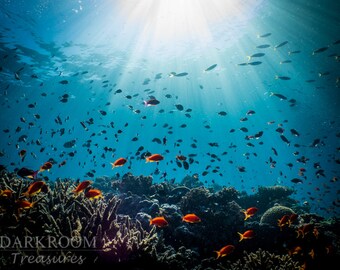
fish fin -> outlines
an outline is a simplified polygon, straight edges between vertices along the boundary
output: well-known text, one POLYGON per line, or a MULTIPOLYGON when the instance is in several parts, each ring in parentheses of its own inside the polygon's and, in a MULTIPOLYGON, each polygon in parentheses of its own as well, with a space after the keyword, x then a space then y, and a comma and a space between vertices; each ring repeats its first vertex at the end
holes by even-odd
POLYGON ((238 234, 240 235, 240 239, 239 242, 241 242, 242 241, 244 237, 243 238, 243 233, 242 235, 239 231, 238 234))

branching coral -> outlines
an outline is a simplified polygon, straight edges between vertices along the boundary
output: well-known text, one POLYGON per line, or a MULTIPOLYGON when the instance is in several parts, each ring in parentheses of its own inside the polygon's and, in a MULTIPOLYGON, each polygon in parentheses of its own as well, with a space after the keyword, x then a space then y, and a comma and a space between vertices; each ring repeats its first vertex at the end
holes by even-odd
POLYGON ((223 266, 226 264, 220 264, 221 269, 230 270, 259 270, 257 269, 266 270, 295 270, 299 269, 299 263, 295 261, 288 255, 278 255, 259 249, 255 252, 250 253, 244 252, 244 257, 236 262, 234 263, 230 263, 230 266, 223 266))

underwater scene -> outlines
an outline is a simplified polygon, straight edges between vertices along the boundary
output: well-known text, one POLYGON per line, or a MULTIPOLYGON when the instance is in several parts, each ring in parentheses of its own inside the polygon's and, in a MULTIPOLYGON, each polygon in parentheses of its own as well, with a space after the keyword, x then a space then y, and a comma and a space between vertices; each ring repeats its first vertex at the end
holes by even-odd
POLYGON ((171 0, 0 0, 0 269, 49 269, 99 267, 103 269, 246 270, 335 269, 340 257, 340 76, 340 1, 316 0, 171 0))

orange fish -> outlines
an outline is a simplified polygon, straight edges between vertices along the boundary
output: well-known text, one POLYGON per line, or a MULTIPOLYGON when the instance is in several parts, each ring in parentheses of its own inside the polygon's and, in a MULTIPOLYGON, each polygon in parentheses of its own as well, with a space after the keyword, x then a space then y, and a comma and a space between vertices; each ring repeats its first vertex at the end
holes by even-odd
POLYGON ((150 219, 150 225, 154 225, 158 227, 166 227, 168 224, 167 220, 163 217, 162 216, 160 217, 156 217, 152 219, 150 219))
POLYGON ((150 156, 145 158, 146 159, 146 163, 149 162, 158 162, 164 159, 164 157, 162 155, 158 154, 154 154, 150 156))
POLYGON ((301 235, 303 239, 305 235, 305 234, 309 232, 313 229, 313 224, 306 224, 298 228, 297 233, 297 238, 301 235))
POLYGON ((17 199, 16 204, 18 208, 19 209, 21 210, 22 209, 26 210, 31 208, 34 207, 34 206, 36 202, 30 202, 26 200, 18 200, 17 199))
POLYGON ((10 198, 12 195, 12 191, 8 189, 3 189, 5 190, 0 190, 0 197, 6 197, 10 198))
POLYGON ((240 234, 240 238, 239 242, 240 242, 244 239, 252 239, 254 236, 255 235, 253 230, 248 230, 242 234, 238 232, 239 236, 240 234))
POLYGON ((187 158, 185 156, 181 155, 177 155, 176 158, 177 159, 180 161, 185 161, 187 158))
POLYGON ((298 215, 294 213, 290 215, 289 217, 289 221, 288 222, 290 227, 291 225, 298 217, 298 215))
POLYGON ((197 223, 201 222, 201 219, 197 216, 194 214, 188 214, 184 216, 183 215, 182 221, 189 223, 197 223))
POLYGON ((293 255, 297 255, 302 253, 302 248, 299 246, 297 246, 288 251, 288 253, 291 257, 293 255))
POLYGON ((113 169, 116 167, 120 167, 124 165, 127 161, 125 158, 120 158, 118 159, 114 162, 109 164, 113 165, 112 166, 112 170, 113 169))
POLYGON ((27 197, 31 197, 41 192, 42 191, 47 191, 47 186, 44 181, 35 181, 37 182, 33 182, 28 188, 27 191, 22 194, 22 195, 27 197))
POLYGON ((280 228, 281 231, 282 229, 282 227, 286 226, 284 225, 289 225, 289 223, 290 215, 286 215, 282 216, 282 218, 278 220, 278 225, 280 228))
POLYGON ((258 210, 258 208, 254 207, 249 207, 251 208, 246 209, 248 210, 242 211, 245 215, 245 219, 243 220, 246 220, 254 215, 258 210))
POLYGON ((40 167, 39 172, 41 172, 47 170, 49 171, 52 167, 53 166, 51 162, 46 162, 40 167))
POLYGON ((92 184, 92 181, 88 180, 86 180, 82 182, 78 184, 78 185, 72 192, 76 194, 77 195, 78 195, 85 190, 88 186, 92 184))
POLYGON ((223 247, 218 251, 214 251, 217 253, 217 258, 215 259, 219 259, 218 258, 226 256, 230 254, 234 251, 235 247, 232 245, 228 245, 223 247))
POLYGON ((85 197, 89 198, 91 200, 96 199, 104 197, 103 196, 101 191, 97 189, 92 189, 88 190, 85 194, 85 197))

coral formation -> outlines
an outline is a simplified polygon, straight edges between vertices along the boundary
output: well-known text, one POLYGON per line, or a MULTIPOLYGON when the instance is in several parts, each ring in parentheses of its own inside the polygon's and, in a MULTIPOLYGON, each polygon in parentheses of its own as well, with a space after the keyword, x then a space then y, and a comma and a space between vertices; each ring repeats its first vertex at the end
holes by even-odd
POLYGON ((284 206, 278 205, 277 205, 268 209, 262 216, 260 220, 260 224, 268 224, 272 226, 277 226, 278 222, 278 220, 282 218, 285 215, 289 215, 294 213, 294 211, 290 208, 284 206))

